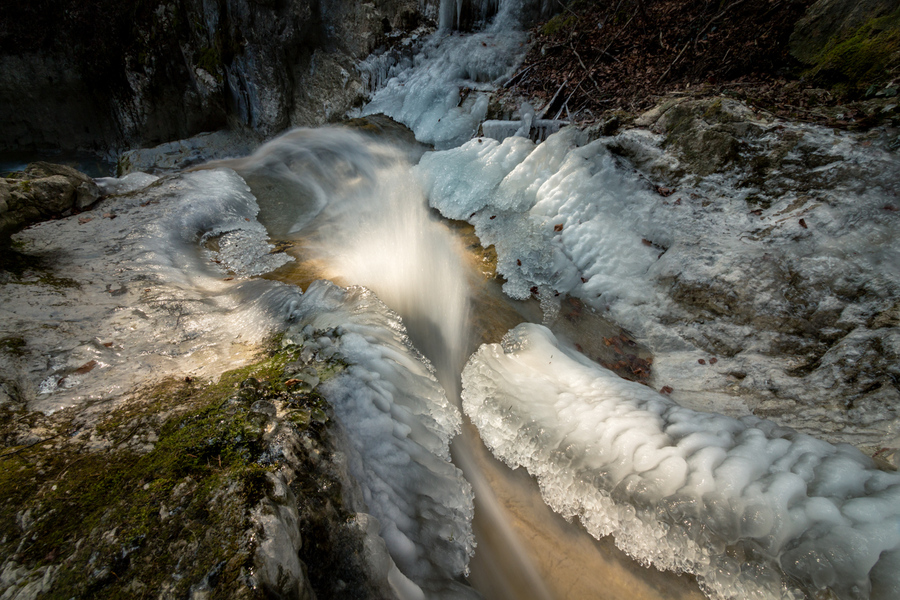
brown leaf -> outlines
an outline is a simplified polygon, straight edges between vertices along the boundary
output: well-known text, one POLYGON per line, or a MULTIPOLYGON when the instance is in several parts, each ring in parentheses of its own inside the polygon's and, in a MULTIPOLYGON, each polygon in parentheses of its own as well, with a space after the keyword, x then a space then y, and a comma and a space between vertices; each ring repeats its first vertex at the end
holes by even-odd
POLYGON ((702 359, 698 359, 698 363, 705 366, 706 362, 705 360, 701 358, 702 359))
POLYGON ((709 360, 709 362, 711 365, 715 365, 718 361, 719 360, 715 357, 711 357, 709 360))
POLYGON ((651 241, 645 238, 642 238, 642 243, 646 246, 651 246, 653 245, 651 241))
POLYGON ((563 224, 556 224, 554 227, 554 231, 557 232, 561 232, 563 229, 563 224))
POLYGON ((302 383, 302 380, 293 378, 286 381, 285 382, 285 386, 288 387, 292 387, 301 383, 302 383))
POLYGON ((91 360, 80 367, 74 371, 74 374, 79 375, 85 374, 89 372, 95 368, 99 363, 95 360, 91 360))
POLYGON ((664 386, 658 391, 662 394, 670 394, 674 391, 672 387, 668 386, 664 386))
POLYGON ((802 228, 807 229, 808 227, 804 219, 802 217, 800 220, 799 218, 799 223, 802 228))
POLYGON ((666 197, 670 195, 676 191, 667 187, 662 186, 658 186, 657 191, 661 196, 666 197))

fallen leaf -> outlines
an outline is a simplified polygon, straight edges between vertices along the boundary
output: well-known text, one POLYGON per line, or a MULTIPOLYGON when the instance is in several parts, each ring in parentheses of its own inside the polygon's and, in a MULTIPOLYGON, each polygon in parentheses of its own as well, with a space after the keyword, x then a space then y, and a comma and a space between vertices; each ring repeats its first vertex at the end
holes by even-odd
POLYGON ((113 342, 106 342, 108 343, 103 343, 102 345, 108 348, 110 348, 114 345, 113 342))
POLYGON ((561 232, 563 229, 563 224, 556 224, 554 227, 554 231, 557 232, 561 232))
POLYGON ((89 372, 95 368, 99 363, 95 360, 91 360, 80 367, 73 372, 77 375, 85 374, 89 372))
POLYGON ((646 246, 651 246, 653 245, 651 241, 645 238, 642 238, 642 243, 646 246))
POLYGON ((802 228, 807 229, 808 227, 804 219, 802 218, 800 219, 799 220, 799 224, 802 228))
POLYGON ((664 386, 658 391, 662 394, 669 394, 673 392, 674 391, 672 387, 668 386, 664 386))
POLYGON ((522 264, 520 259, 517 259, 516 264, 517 262, 517 266, 521 266, 522 264))
POLYGON ((227 277, 226 279, 225 277, 223 281, 230 281, 234 279, 234 277, 227 277))
POLYGON ((709 362, 711 365, 715 365, 718 361, 719 360, 715 357, 711 357, 709 360, 709 362))
POLYGON ((674 193, 675 190, 667 187, 662 186, 658 186, 660 187, 657 187, 657 191, 661 196, 666 197, 674 193))
POLYGON ((285 381, 285 386, 288 387, 292 387, 301 383, 303 381, 299 379, 292 378, 285 381))
POLYGON ((705 366, 706 362, 705 360, 701 358, 702 359, 698 359, 698 363, 705 366))
POLYGON ((79 217, 78 221, 80 225, 81 224, 84 224, 89 222, 93 220, 93 217, 79 217))

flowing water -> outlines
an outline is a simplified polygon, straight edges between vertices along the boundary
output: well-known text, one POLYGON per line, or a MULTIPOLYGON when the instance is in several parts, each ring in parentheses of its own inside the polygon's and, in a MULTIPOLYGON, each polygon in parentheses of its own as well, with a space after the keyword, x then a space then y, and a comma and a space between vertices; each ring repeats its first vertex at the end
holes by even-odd
MULTIPOLYGON (((468 582, 488 599, 685 598, 720 597, 797 599, 816 589, 841 597, 894 598, 899 591, 900 528, 894 501, 900 496, 900 482, 853 448, 833 445, 737 411, 736 418, 688 409, 630 379, 645 380, 653 357, 629 335, 598 316, 601 310, 667 353, 653 368, 692 386, 706 360, 680 338, 655 279, 683 268, 679 255, 693 259, 691 235, 706 235, 708 211, 693 212, 661 201, 636 171, 623 164, 604 140, 587 143, 575 129, 559 131, 537 146, 525 137, 473 139, 487 113, 489 92, 514 72, 525 46, 515 13, 526 5, 512 0, 475 4, 442 2, 440 22, 485 21, 489 8, 499 15, 481 31, 463 36, 443 30, 421 42, 416 60, 400 64, 386 54, 360 67, 378 85, 361 115, 384 113, 411 127, 418 140, 437 148, 436 153, 339 128, 294 131, 270 142, 249 158, 216 163, 236 170, 249 184, 260 205, 259 219, 297 260, 268 276, 304 287, 319 278, 369 289, 400 316, 412 342, 430 361, 443 391, 470 417, 451 446, 452 458, 474 489, 476 549, 468 582), (610 533, 630 555, 659 568, 694 574, 698 579, 645 569, 611 547, 610 533), (475 227, 440 220, 429 204, 448 218, 466 220, 475 227), (555 513, 578 518, 586 528, 566 522, 555 513), (494 270, 507 277, 501 294, 494 270), (496 246, 494 255, 480 248, 482 243, 496 246)), ((646 163, 666 161, 650 133, 626 132, 618 139, 646 163)), ((743 192, 727 187, 717 193, 736 229, 747 221, 743 192)), ((747 247, 738 235, 713 235, 720 257, 744 256, 747 247)), ((884 236, 891 228, 879 212, 883 198, 863 197, 873 231, 884 236)), ((536 111, 523 104, 521 133, 526 133, 536 111)), ((831 140, 831 152, 852 154, 840 140, 831 140)), ((878 257, 897 251, 886 242, 878 257)))
MULTIPOLYGON (((297 130, 266 145, 251 157, 216 164, 233 168, 248 181, 260 205, 260 219, 277 239, 285 241, 296 259, 268 276, 304 287, 316 278, 330 279, 342 285, 364 285, 401 316, 415 346, 429 358, 445 391, 459 406, 460 374, 467 358, 482 342, 495 342, 520 321, 540 321, 543 313, 537 302, 515 302, 504 297, 497 282, 477 271, 491 268, 463 245, 477 246, 470 228, 451 227, 431 211, 410 167, 416 151, 338 127, 314 130, 297 130)), ((450 446, 454 463, 461 468, 475 492, 474 532, 477 546, 468 581, 486 598, 543 600, 584 597, 601 591, 604 598, 657 598, 664 589, 668 598, 702 598, 691 579, 662 573, 638 566, 607 543, 598 543, 578 526, 565 522, 546 507, 534 482, 522 472, 514 472, 492 457, 468 423, 450 446)), ((587 310, 573 319, 561 319, 560 331, 566 329, 585 345, 600 350, 602 337, 622 333, 587 310)))

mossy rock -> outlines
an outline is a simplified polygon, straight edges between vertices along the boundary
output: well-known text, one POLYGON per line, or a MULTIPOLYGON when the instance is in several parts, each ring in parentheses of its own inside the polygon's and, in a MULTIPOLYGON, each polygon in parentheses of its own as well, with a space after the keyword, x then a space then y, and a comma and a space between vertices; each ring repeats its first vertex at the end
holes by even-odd
MULTIPOLYGON (((252 365, 223 374, 217 383, 189 378, 169 379, 136 393, 126 403, 88 426, 82 413, 14 414, 4 408, 0 420, 0 515, 0 569, 9 575, 0 586, 0 593, 18 594, 27 588, 46 598, 108 598, 152 596, 242 598, 313 597, 305 568, 283 573, 276 561, 273 578, 270 552, 263 547, 270 518, 253 516, 289 512, 302 524, 295 537, 315 535, 299 558, 318 571, 325 565, 337 568, 345 581, 357 576, 360 589, 366 588, 366 570, 360 566, 363 541, 351 522, 354 514, 343 507, 341 471, 331 458, 336 449, 331 406, 313 389, 298 390, 286 366, 301 363, 300 348, 273 340, 267 357, 252 365)), ((344 366, 339 359, 307 362, 304 369, 316 368, 315 382, 335 376, 344 366)), ((19 339, 4 340, 3 351, 20 351, 19 339)), ((318 574, 327 578, 337 571, 318 574)))
POLYGON ((873 93, 900 75, 900 9, 893 0, 865 0, 860 2, 849 0, 819 0, 798 23, 790 40, 791 54, 810 67, 803 74, 818 85, 825 86, 842 95, 853 98, 873 93))

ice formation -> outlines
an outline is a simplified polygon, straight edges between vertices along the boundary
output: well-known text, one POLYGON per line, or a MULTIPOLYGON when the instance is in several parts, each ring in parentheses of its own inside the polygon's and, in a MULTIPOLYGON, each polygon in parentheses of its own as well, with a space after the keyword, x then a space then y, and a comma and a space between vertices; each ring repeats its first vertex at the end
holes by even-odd
MULTIPOLYGON (((210 273, 211 257, 205 255, 200 249, 211 240, 216 240, 218 248, 213 252, 221 270, 245 277, 261 274, 272 270, 292 259, 284 254, 272 254, 273 247, 268 242, 269 235, 264 226, 256 219, 259 209, 256 199, 243 179, 232 170, 224 169, 206 170, 186 174, 173 185, 159 189, 177 201, 166 203, 158 219, 147 226, 143 244, 149 251, 144 260, 157 272, 165 271, 167 281, 185 281, 196 279, 198 283, 210 273)), ((153 201, 154 192, 150 191, 147 202, 153 201)))
MULTIPOLYGON (((489 93, 496 83, 511 76, 527 50, 525 34, 518 27, 518 12, 522 10, 521 2, 507 0, 499 4, 499 12, 490 26, 478 33, 463 35, 449 32, 443 27, 427 39, 411 61, 394 62, 381 57, 370 59, 362 68, 369 81, 384 81, 383 86, 375 92, 371 100, 362 110, 361 115, 383 113, 411 128, 419 141, 443 149, 458 146, 473 137, 488 113, 489 93)), ((462 5, 462 1, 441 3, 441 22, 445 25, 462 5)), ((489 2, 483 8, 487 12, 489 2)))
POLYGON ((893 190, 897 159, 848 136, 801 125, 754 123, 753 151, 761 155, 794 144, 782 167, 762 189, 745 184, 747 173, 740 170, 700 178, 688 174, 673 153, 661 149, 662 137, 639 128, 589 142, 587 134, 565 128, 537 146, 524 138, 474 139, 455 149, 425 154, 416 169, 431 204, 446 217, 472 222, 483 246, 494 245, 506 293, 517 299, 537 294, 551 301, 557 293, 575 296, 638 336, 654 351, 654 383, 673 387, 678 401, 723 405, 747 413, 735 395, 779 407, 794 426, 856 444, 883 445, 897 416, 895 382, 900 375, 888 357, 900 354, 900 334, 885 326, 900 286, 900 240, 897 236, 893 190), (848 389, 846 372, 861 356, 887 373, 878 378, 860 372, 860 384, 848 389), (856 399, 851 411, 824 408, 844 405, 850 396, 856 399), (803 166, 808 158, 824 165, 810 171, 803 166), (718 354, 716 368, 698 363, 718 354), (772 207, 753 211, 760 196, 772 207), (798 356, 785 356, 784 348, 798 347, 798 356))
POLYGON ((538 145, 522 137, 509 137, 501 143, 491 139, 477 138, 456 149, 424 155, 417 168, 431 203, 449 218, 469 220, 484 245, 494 244, 498 252, 498 270, 507 280, 503 290, 515 299, 528 298, 534 285, 577 294, 593 302, 601 295, 606 306, 621 298, 637 304, 653 293, 646 276, 660 252, 642 243, 642 239, 653 239, 662 244, 670 243, 672 237, 665 226, 650 219, 655 202, 640 180, 623 171, 601 141, 578 147, 579 131, 568 127, 538 145))
POLYGON ((299 324, 286 333, 285 343, 295 343, 322 358, 338 358, 348 364, 345 370, 319 388, 334 408, 349 445, 348 456, 349 469, 361 487, 368 510, 381 524, 380 534, 404 578, 392 580, 400 598, 478 598, 470 587, 455 581, 466 573, 468 561, 474 549, 471 528, 473 494, 461 472, 449 462, 449 440, 460 430, 460 412, 448 401, 427 360, 413 348, 398 317, 365 288, 343 289, 322 280, 313 284, 289 316, 299 324))
POLYGON ((735 418, 685 409, 643 385, 624 380, 562 344, 543 326, 524 324, 511 331, 501 344, 483 345, 463 370, 463 405, 492 451, 512 467, 524 466, 538 481, 547 504, 568 518, 578 517, 594 536, 614 534, 617 545, 636 558, 662 568, 695 573, 714 598, 795 598, 827 589, 840 598, 896 598, 900 593, 900 475, 877 470, 870 459, 850 446, 831 444, 754 417, 735 418))

